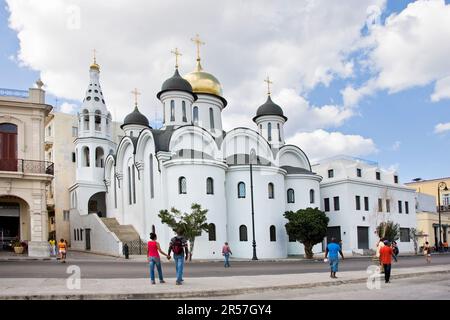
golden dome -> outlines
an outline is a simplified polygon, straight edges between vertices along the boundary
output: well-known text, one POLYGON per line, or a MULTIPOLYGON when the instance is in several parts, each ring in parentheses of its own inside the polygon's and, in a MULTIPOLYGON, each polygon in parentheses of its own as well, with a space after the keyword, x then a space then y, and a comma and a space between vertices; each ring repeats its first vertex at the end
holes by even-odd
POLYGON ((203 71, 199 60, 198 58, 196 70, 183 76, 185 80, 186 79, 191 85, 194 93, 206 93, 216 95, 222 98, 222 87, 220 83, 216 77, 209 73, 203 71))

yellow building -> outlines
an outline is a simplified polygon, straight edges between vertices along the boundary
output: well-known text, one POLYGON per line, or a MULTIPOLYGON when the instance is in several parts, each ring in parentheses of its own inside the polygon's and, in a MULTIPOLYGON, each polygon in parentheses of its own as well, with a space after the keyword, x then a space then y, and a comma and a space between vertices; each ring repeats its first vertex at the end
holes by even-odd
POLYGON ((445 178, 426 180, 420 180, 408 183, 404 183, 409 187, 414 188, 418 192, 417 201, 417 221, 418 231, 424 232, 427 236, 419 240, 420 246, 427 240, 431 245, 436 246, 439 242, 439 208, 441 212, 441 230, 442 234, 441 238, 443 243, 448 241, 450 234, 450 177, 445 177, 445 178), (438 186, 441 181, 445 183, 449 190, 444 190, 442 187, 439 193, 440 203, 438 203, 438 186))
POLYGON ((28 256, 43 257, 49 257, 48 240, 48 216, 46 202, 46 191, 53 178, 53 163, 46 160, 44 156, 44 125, 52 106, 45 103, 45 92, 42 88, 43 82, 37 81, 37 88, 32 88, 27 91, 0 89, 0 241, 2 245, 9 246, 11 239, 17 239, 28 243, 28 256))

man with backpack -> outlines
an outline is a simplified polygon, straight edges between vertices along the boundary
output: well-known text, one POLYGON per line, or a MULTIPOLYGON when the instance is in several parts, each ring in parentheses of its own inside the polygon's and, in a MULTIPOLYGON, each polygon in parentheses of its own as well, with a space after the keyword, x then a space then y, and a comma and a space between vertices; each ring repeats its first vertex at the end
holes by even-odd
POLYGON ((176 274, 177 278, 176 281, 176 285, 182 285, 183 279, 184 260, 188 260, 189 253, 187 245, 187 241, 183 235, 183 231, 181 228, 176 231, 177 235, 171 239, 168 251, 169 257, 172 251, 173 252, 173 256, 176 267, 176 274))

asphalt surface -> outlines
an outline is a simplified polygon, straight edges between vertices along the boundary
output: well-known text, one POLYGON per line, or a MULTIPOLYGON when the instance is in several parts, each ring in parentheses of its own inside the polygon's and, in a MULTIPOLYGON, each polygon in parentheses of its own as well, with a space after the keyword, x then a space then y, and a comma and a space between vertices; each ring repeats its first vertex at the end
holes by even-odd
POLYGON ((229 296, 206 298, 202 297, 201 299, 213 299, 240 300, 318 300, 316 299, 325 300, 446 300, 450 299, 450 274, 446 273, 444 274, 435 274, 402 279, 392 279, 388 285, 381 281, 379 288, 375 288, 369 289, 365 283, 353 284, 344 284, 337 287, 319 287, 303 289, 271 290, 262 292, 229 296))
MULTIPOLYGON (((54 260, 34 261, 30 260, 18 261, 10 261, 0 260, 0 278, 67 278, 66 270, 69 265, 76 265, 80 267, 82 278, 101 279, 113 279, 144 278, 150 276, 147 262, 110 258, 96 259, 95 257, 82 259, 69 255, 67 263, 62 264, 54 260)), ((329 271, 329 265, 321 260, 305 261, 237 261, 231 260, 231 268, 224 268, 222 262, 191 262, 185 264, 185 277, 216 277, 231 276, 293 274, 329 271)), ((350 258, 343 261, 339 264, 340 271, 361 271, 373 264, 372 258, 350 258)), ((427 265, 423 256, 406 256, 399 258, 399 262, 393 264, 393 268, 420 267, 427 265)), ((175 277, 175 265, 172 261, 163 263, 163 271, 164 277, 175 277)), ((450 253, 441 255, 433 255, 432 264, 439 265, 450 263, 450 253)))

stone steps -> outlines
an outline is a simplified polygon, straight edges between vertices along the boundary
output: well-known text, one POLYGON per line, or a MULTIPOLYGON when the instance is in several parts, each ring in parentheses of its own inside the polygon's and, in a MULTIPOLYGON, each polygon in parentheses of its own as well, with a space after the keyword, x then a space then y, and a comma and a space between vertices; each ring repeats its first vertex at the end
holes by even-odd
POLYGON ((115 234, 119 239, 119 240, 123 242, 138 241, 140 240, 140 237, 138 233, 134 228, 132 225, 120 225, 117 220, 118 219, 112 218, 101 218, 102 221, 109 230, 115 234))

